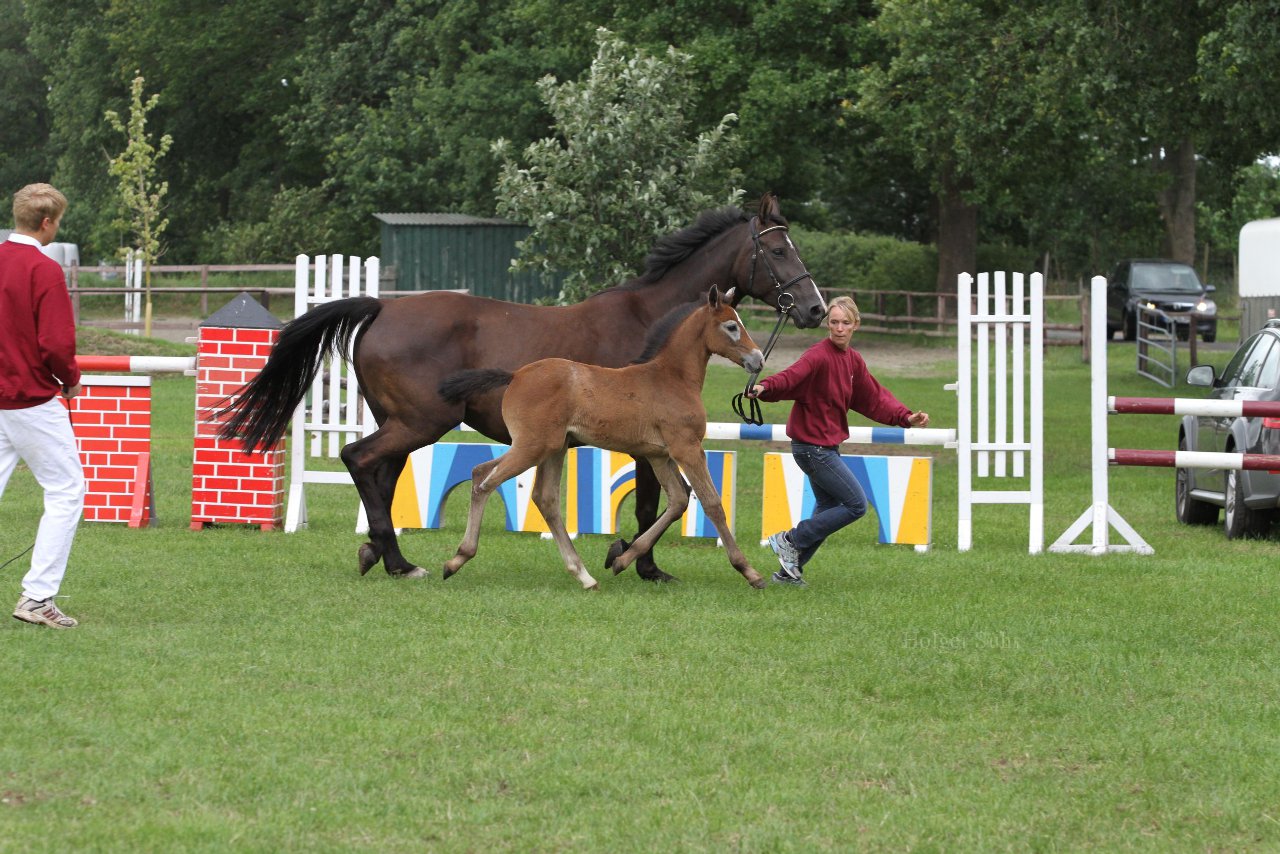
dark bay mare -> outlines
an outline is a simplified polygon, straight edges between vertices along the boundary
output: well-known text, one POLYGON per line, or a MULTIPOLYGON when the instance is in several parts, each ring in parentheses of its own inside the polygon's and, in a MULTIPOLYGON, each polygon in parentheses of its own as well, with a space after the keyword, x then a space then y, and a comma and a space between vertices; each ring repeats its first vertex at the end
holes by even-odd
POLYGON ((749 564, 729 528, 721 500, 708 471, 702 445, 706 430, 706 412, 701 395, 710 356, 718 354, 754 373, 762 369, 764 357, 731 305, 732 291, 724 297, 712 285, 704 303, 677 307, 654 326, 644 352, 635 363, 621 368, 594 366, 557 358, 540 359, 512 373, 491 369, 464 370, 444 380, 439 394, 452 404, 505 387, 500 410, 513 442, 504 455, 474 467, 467 525, 456 555, 444 564, 444 578, 450 577, 476 555, 485 503, 499 485, 529 468, 536 467, 532 498, 548 525, 568 572, 588 590, 599 589, 571 542, 560 511, 561 481, 567 449, 583 444, 626 453, 648 462, 668 499, 665 510, 649 529, 641 532, 632 543, 616 542, 606 565, 617 575, 654 544, 685 511, 689 502, 681 469, 720 536, 731 565, 755 588, 764 587, 764 578, 749 564))
MULTIPOLYGON (((512 441, 501 414, 501 389, 452 405, 443 400, 436 389, 444 378, 464 369, 493 368, 511 372, 540 358, 555 357, 610 367, 623 367, 641 354, 648 329, 674 307, 701 299, 712 284, 741 298, 749 295, 787 313, 798 328, 817 327, 825 316, 826 304, 791 242, 775 196, 765 194, 754 217, 732 207, 702 213, 691 226, 660 239, 650 252, 643 275, 570 306, 533 306, 444 291, 389 300, 354 296, 317 306, 286 325, 261 372, 224 411, 220 436, 240 439, 246 451, 270 448, 280 441, 327 355, 338 353, 351 341, 351 356, 361 390, 379 428, 344 447, 341 454, 365 506, 369 522, 369 541, 357 550, 362 575, 380 560, 392 576, 423 576, 426 572, 402 556, 389 512, 395 487, 410 452, 438 441, 463 421, 496 442, 512 441)), ((635 508, 639 531, 649 530, 657 516, 660 485, 647 464, 637 459, 635 508)), ((636 563, 637 573, 650 580, 669 580, 646 552, 636 563)))

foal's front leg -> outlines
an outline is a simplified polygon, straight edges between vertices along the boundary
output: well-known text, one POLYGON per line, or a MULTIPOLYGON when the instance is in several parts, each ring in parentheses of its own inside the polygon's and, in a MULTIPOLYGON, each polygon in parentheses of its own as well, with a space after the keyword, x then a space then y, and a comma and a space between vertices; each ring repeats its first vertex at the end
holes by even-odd
POLYGON ((699 445, 693 449, 681 451, 681 464, 705 513, 715 526, 732 566, 756 589, 765 587, 765 580, 751 565, 737 543, 728 525, 721 498, 708 472, 705 455, 699 445))
POLYGON ((560 495, 565 449, 554 453, 538 465, 535 475, 532 499, 547 523, 565 564, 566 570, 580 582, 585 590, 599 590, 599 584, 587 571, 568 534, 561 514, 560 495))

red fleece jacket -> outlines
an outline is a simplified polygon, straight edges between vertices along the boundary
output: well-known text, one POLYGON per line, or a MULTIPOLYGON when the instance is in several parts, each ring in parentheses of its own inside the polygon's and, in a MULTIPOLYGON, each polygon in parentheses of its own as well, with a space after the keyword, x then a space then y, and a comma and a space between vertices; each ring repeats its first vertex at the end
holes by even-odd
POLYGON ((765 390, 759 397, 766 401, 795 400, 785 430, 793 440, 821 446, 838 445, 849 437, 847 412, 851 410, 885 425, 908 427, 911 410, 901 403, 871 375, 863 358, 851 347, 842 351, 827 338, 808 348, 797 362, 780 372, 760 381, 765 390))
POLYGON ((0 409, 20 409, 42 404, 57 395, 64 386, 73 386, 80 381, 80 372, 76 364, 75 329, 72 308, 61 267, 34 246, 10 240, 0 242, 0 409))

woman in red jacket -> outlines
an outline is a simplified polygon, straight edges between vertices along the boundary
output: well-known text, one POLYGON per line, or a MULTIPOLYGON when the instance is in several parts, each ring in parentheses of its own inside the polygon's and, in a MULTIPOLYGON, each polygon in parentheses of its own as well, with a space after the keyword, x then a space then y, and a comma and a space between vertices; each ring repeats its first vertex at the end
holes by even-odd
POLYGON ((930 421, 927 412, 911 412, 871 375, 861 355, 850 346, 851 336, 860 324, 860 314, 852 298, 842 295, 831 302, 827 314, 828 337, 809 348, 795 364, 753 385, 750 396, 766 401, 795 400, 786 427, 795 461, 809 479, 816 499, 814 514, 791 529, 771 535, 768 543, 777 556, 781 569, 773 574, 774 582, 804 586, 803 569, 828 536, 865 515, 867 507, 863 489, 840 458, 839 447, 849 436, 847 413, 851 410, 889 426, 926 427, 930 421))
POLYGON ((23 578, 22 595, 14 611, 15 619, 55 628, 74 628, 78 622, 60 611, 53 599, 59 590, 83 506, 84 476, 68 413, 58 396, 70 399, 80 393, 80 373, 75 360, 75 326, 62 268, 40 250, 55 238, 67 204, 64 195, 48 184, 31 184, 15 193, 13 207, 15 230, 0 246, 0 496, 20 458, 24 461, 44 491, 44 510, 32 551, 30 570, 23 578))

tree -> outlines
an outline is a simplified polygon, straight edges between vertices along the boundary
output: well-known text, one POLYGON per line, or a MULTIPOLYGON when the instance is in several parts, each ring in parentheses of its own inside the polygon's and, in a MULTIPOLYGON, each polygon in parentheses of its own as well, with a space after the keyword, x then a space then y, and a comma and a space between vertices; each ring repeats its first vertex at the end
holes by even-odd
POLYGON ((44 66, 30 51, 27 45, 29 27, 24 17, 22 0, 0 0, 0 18, 7 23, 0 31, 0 80, 6 81, 4 98, 0 98, 0 184, 0 193, 11 193, 26 184, 51 180, 53 161, 49 151, 50 115, 45 95, 44 66))
POLYGON ((499 213, 531 225, 533 232, 519 246, 521 254, 513 268, 566 273, 562 300, 575 301, 637 273, 655 237, 685 225, 702 209, 739 201, 738 172, 730 165, 736 149, 730 127, 736 116, 726 114, 715 127, 692 136, 685 118, 695 89, 687 55, 670 47, 663 58, 628 52, 628 46, 605 29, 597 30, 598 52, 584 81, 560 83, 548 75, 537 86, 553 117, 558 136, 539 140, 524 149, 524 167, 516 160, 507 141, 500 138, 492 148, 502 164, 496 188, 499 213))
POLYGON ((928 178, 937 206, 939 268, 937 286, 939 292, 954 292, 957 274, 975 270, 979 212, 983 206, 1009 205, 1010 196, 1026 200, 1034 187, 1053 186, 1080 156, 1080 130, 1087 107, 1071 78, 1079 62, 1080 29, 1048 4, 976 3, 965 0, 885 0, 872 29, 884 45, 883 61, 861 69, 858 99, 851 110, 850 123, 873 126, 889 148, 909 154, 916 169, 928 178), (1043 61, 1050 51, 1059 53, 1060 61, 1043 61))
POLYGON ((111 127, 126 138, 125 149, 110 161, 109 173, 118 180, 123 215, 119 225, 132 232, 144 264, 145 286, 144 336, 150 337, 152 313, 151 282, 151 266, 163 251, 160 239, 169 222, 161 214, 163 200, 168 191, 168 183, 155 181, 156 164, 169 150, 173 139, 167 134, 163 135, 157 145, 152 143, 152 136, 146 131, 147 117, 159 100, 158 93, 143 102, 144 78, 140 73, 132 81, 129 117, 126 123, 114 110, 107 110, 105 116, 111 127))

